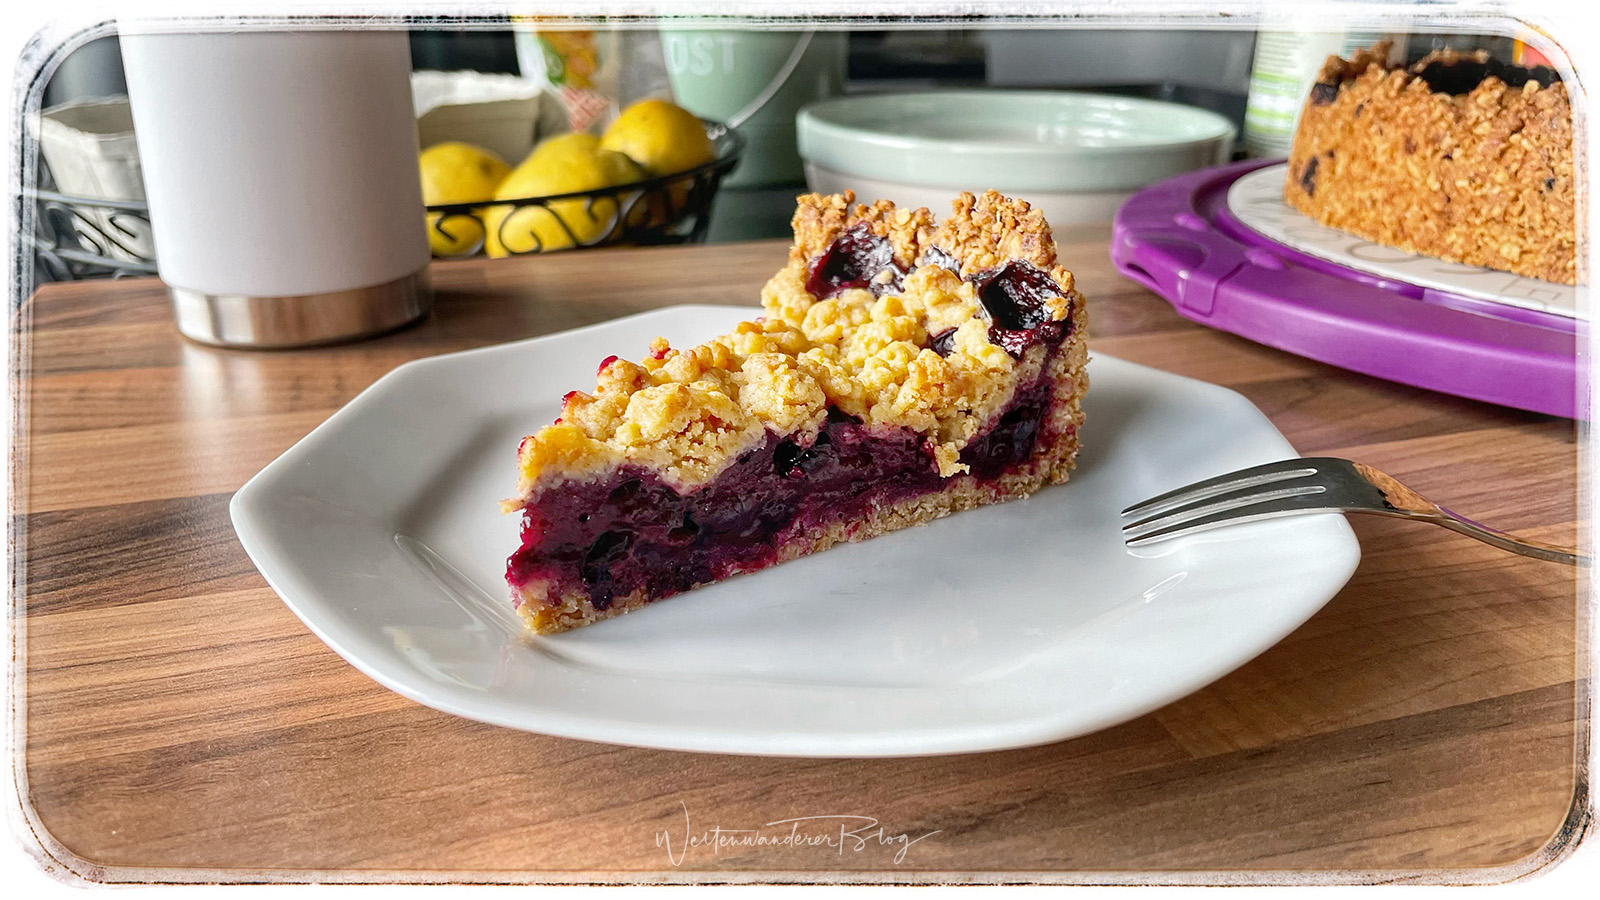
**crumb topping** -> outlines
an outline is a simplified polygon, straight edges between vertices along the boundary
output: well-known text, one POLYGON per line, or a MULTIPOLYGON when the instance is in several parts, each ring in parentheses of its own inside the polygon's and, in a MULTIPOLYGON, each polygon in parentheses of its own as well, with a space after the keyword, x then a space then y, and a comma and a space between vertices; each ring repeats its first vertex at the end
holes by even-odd
POLYGON ((1484 52, 1438 51, 1408 68, 1386 66, 1387 49, 1381 44, 1346 61, 1331 56, 1305 106, 1290 154, 1284 200, 1321 223, 1399 249, 1567 284, 1577 283, 1574 148, 1571 110, 1567 88, 1550 69, 1498 65, 1484 52))
POLYGON ((1446 47, 1431 52, 1409 67, 1388 63, 1392 41, 1379 41, 1371 47, 1356 50, 1348 61, 1336 55, 1328 56, 1316 77, 1312 95, 1314 101, 1328 102, 1344 83, 1359 80, 1370 72, 1396 73, 1405 84, 1417 79, 1427 85, 1429 92, 1457 95, 1469 93, 1491 77, 1515 89, 1530 83, 1549 88, 1561 83, 1560 75, 1550 66, 1526 66, 1501 62, 1484 49, 1462 50, 1446 47))
POLYGON ((907 429, 924 435, 945 478, 965 471, 960 451, 1008 406, 1017 388, 1038 378, 1048 351, 1042 344, 1010 349, 991 340, 991 319, 972 276, 1021 259, 1049 276, 1040 318, 1063 323, 1082 302, 1069 272, 1057 264, 1051 231, 1038 210, 990 191, 979 197, 964 193, 953 202, 953 214, 937 225, 927 209, 897 209, 887 201, 853 206, 853 194, 801 196, 793 221, 795 236, 788 262, 761 291, 766 315, 701 345, 679 351, 658 337, 640 362, 612 358, 601 365, 594 393, 571 392, 556 423, 524 439, 519 450, 519 499, 506 504, 512 509, 548 485, 593 477, 626 463, 647 467, 682 492, 710 481, 738 456, 762 443, 769 431, 804 446, 814 440, 832 406, 871 427, 907 429), (872 247, 872 271, 827 280, 826 297, 806 288, 820 261, 847 231, 872 247))
POLYGON ((1393 41, 1379 41, 1369 48, 1358 48, 1348 60, 1336 55, 1329 55, 1325 60, 1315 79, 1315 83, 1337 85, 1343 82, 1356 79, 1372 68, 1383 70, 1387 68, 1387 62, 1393 45, 1393 41))

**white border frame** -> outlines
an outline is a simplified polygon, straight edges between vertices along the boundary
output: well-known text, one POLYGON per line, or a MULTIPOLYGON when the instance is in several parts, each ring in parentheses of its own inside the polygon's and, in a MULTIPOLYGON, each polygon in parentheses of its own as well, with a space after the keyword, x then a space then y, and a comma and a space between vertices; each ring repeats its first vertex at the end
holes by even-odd
MULTIPOLYGON (((33 32, 17 39, 6 172, 13 200, 8 261, 12 310, 34 287, 17 236, 32 226, 31 209, 17 201, 16 190, 33 179, 33 162, 24 155, 22 123, 37 112, 42 86, 68 52, 107 31, 98 23, 132 10, 155 21, 194 23, 202 15, 238 27, 270 27, 308 16, 333 16, 323 27, 398 24, 403 15, 461 18, 519 12, 578 17, 617 16, 630 27, 649 27, 662 15, 695 15, 779 28, 977 27, 972 16, 985 16, 985 28, 1028 23, 1060 27, 1254 28, 1264 3, 1235 0, 1132 0, 1067 3, 973 0, 937 3, 926 0, 820 0, 799 11, 791 0, 660 0, 654 3, 558 0, 533 4, 442 2, 331 3, 303 2, 254 3, 144 0, 119 4, 58 0, 48 9, 31 9, 33 32)), ((373 872, 105 869, 77 859, 51 838, 27 807, 21 738, 25 730, 23 596, 25 550, 8 529, 7 582, 9 588, 7 743, 14 777, 6 783, 8 821, 34 866, 69 884, 239 882, 436 883, 832 883, 1227 884, 1279 885, 1388 883, 1461 884, 1500 883, 1545 874, 1574 855, 1594 820, 1594 800, 1587 786, 1596 756, 1591 738, 1593 707, 1586 675, 1595 671, 1594 584, 1580 601, 1577 652, 1589 671, 1578 675, 1578 791, 1564 826, 1541 851, 1508 866, 1481 870, 1273 872, 1020 872, 997 878, 989 873, 822 877, 812 872, 726 873, 666 873, 619 879, 612 872, 539 877, 525 873, 381 873, 373 872)), ((1404 20, 1420 29, 1496 31, 1523 26, 1535 31, 1530 44, 1549 56, 1573 91, 1578 169, 1585 172, 1598 138, 1587 126, 1586 73, 1600 71, 1600 57, 1589 25, 1595 13, 1556 2, 1477 3, 1449 0, 1425 7, 1360 0, 1275 0, 1266 8, 1291 9, 1309 19, 1335 20, 1351 27, 1379 26, 1404 20), (1565 48, 1548 35, 1571 37, 1565 48)), ((1594 432, 1580 427, 1580 516, 1588 522, 1594 510, 1594 432)), ((1588 184, 1578 181, 1579 216, 1590 226, 1579 233, 1580 264, 1594 272, 1588 184)), ((8 442, 27 418, 25 402, 9 377, 8 442)), ((13 448, 4 461, 8 497, 28 468, 23 448, 13 448)), ((1538 878, 1537 886, 1593 884, 1569 864, 1558 878, 1538 878)), ((15 371, 26 373, 27 360, 11 344, 15 326, 6 328, 6 351, 15 371)), ((1586 350, 1593 361, 1600 331, 1591 330, 1586 350)), ((1585 528, 1579 541, 1592 556, 1594 536, 1585 528)), ((7 16, 0 37, 10 38, 17 23, 7 16)), ((1584 874, 1600 869, 1585 856, 1584 874)))

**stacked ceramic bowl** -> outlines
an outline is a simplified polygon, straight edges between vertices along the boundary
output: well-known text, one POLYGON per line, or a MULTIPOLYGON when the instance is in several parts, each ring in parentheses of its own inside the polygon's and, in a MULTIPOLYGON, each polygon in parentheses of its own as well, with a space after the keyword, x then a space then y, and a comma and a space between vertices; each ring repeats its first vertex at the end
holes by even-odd
POLYGON ((1032 202, 1055 225, 1111 221, 1118 206, 1137 189, 1169 176, 1228 162, 1235 133, 1230 121, 1210 111, 1178 104, 1103 94, 1051 91, 954 90, 904 94, 868 94, 832 99, 807 106, 797 117, 799 147, 810 189, 828 194, 851 189, 861 198, 887 198, 902 206, 923 206, 942 214, 955 192, 994 189, 1032 202))

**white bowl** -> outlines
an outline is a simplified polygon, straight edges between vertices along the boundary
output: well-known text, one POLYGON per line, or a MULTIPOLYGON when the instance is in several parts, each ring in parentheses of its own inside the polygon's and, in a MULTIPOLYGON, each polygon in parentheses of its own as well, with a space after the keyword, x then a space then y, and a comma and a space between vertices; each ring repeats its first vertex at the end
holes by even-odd
POLYGON ((1228 162, 1235 133, 1228 119, 1203 109, 1165 102, 1103 94, 1049 91, 953 90, 903 94, 872 94, 828 100, 805 107, 797 117, 799 151, 805 163, 809 188, 827 194, 850 189, 863 199, 887 198, 899 205, 924 206, 941 213, 956 192, 992 189, 1033 202, 1053 225, 1110 221, 1121 202, 1140 188, 1169 176, 1228 162))

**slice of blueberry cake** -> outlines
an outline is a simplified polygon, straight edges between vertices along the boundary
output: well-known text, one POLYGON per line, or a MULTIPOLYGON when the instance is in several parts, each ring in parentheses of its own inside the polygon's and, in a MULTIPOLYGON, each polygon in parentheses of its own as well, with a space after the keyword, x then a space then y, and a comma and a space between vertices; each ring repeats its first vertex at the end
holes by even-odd
POLYGON ((766 314, 700 346, 678 351, 658 338, 638 364, 613 357, 601 362, 595 392, 567 394, 559 420, 521 442, 519 493, 504 508, 521 513, 521 547, 508 559, 507 578, 522 616, 536 632, 555 633, 598 621, 704 584, 989 503, 1027 496, 1045 484, 1065 482, 1075 462, 1086 379, 1085 305, 1070 273, 1058 264, 1050 229, 1037 210, 993 192, 956 198, 951 216, 937 223, 927 209, 898 209, 886 201, 852 207, 853 195, 800 197, 790 259, 761 292, 766 314))

